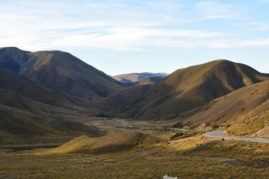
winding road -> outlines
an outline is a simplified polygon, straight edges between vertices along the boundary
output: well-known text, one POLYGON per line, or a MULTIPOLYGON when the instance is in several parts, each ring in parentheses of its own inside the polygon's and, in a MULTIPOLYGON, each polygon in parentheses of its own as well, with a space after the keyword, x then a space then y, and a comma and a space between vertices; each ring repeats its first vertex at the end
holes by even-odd
POLYGON ((217 131, 213 131, 204 133, 203 135, 208 137, 223 138, 221 139, 232 140, 236 140, 245 141, 254 142, 265 143, 269 143, 269 139, 257 138, 250 138, 236 137, 224 136, 220 134, 224 132, 224 130, 219 130, 217 131))
MULTIPOLYGON (((203 135, 209 137, 215 138, 219 138, 227 140, 232 140, 247 141, 252 142, 265 143, 269 143, 269 139, 257 138, 252 138, 234 137, 220 135, 225 131, 223 130, 216 130, 218 131, 213 131, 204 133, 203 135)), ((137 126, 130 126, 132 125, 127 126, 120 124, 113 122, 115 121, 109 120, 108 119, 104 117, 102 118, 104 122, 109 124, 113 126, 118 128, 135 129, 144 129, 137 126)), ((186 129, 177 128, 169 127, 160 127, 159 129, 164 130, 179 130, 186 131, 186 129)), ((158 128, 152 128, 152 129, 156 129, 158 128)))

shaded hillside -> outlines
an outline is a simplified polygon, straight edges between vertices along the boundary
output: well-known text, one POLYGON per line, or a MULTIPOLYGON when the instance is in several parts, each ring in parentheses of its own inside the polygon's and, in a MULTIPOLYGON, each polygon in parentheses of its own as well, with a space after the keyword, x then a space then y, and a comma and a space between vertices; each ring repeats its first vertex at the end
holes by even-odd
POLYGON ((0 69, 0 103, 9 106, 33 112, 38 112, 42 113, 42 108, 44 113, 46 113, 46 109, 50 106, 56 110, 62 108, 68 110, 82 111, 86 111, 90 112, 91 108, 93 109, 90 103, 84 100, 73 97, 67 96, 48 89, 38 85, 33 82, 25 77, 21 75, 17 75, 13 73, 0 69))
POLYGON ((148 78, 144 78, 134 83, 135 85, 139 84, 140 85, 153 84, 158 82, 162 80, 164 78, 160 77, 146 77, 148 78))
POLYGON ((202 127, 210 126, 214 128, 219 127, 228 127, 227 130, 230 134, 235 135, 251 135, 261 130, 265 127, 269 125, 269 81, 263 82, 247 86, 233 92, 225 96, 216 99, 201 107, 192 110, 185 113, 181 116, 177 118, 180 122, 181 125, 187 125, 191 127, 204 126, 202 127))
POLYGON ((150 88, 151 84, 143 84, 145 85, 136 84, 136 85, 126 88, 125 88, 114 94, 104 99, 99 103, 98 107, 100 110, 100 114, 98 115, 105 116, 115 116, 120 117, 129 116, 133 116, 132 111, 133 111, 139 107, 140 102, 144 100, 145 96, 145 95, 150 88))
POLYGON ((166 77, 168 75, 164 73, 150 73, 144 72, 146 73, 134 73, 124 74, 113 76, 113 78, 123 83, 140 82, 138 81, 142 80, 146 78, 159 77, 158 79, 162 79, 166 77))
POLYGON ((0 104, 0 144, 6 145, 9 144, 16 144, 14 145, 23 144, 30 144, 45 143, 43 144, 63 142, 71 138, 82 134, 86 134, 90 136, 100 136, 101 132, 95 127, 87 126, 77 122, 65 120, 58 120, 50 118, 35 115, 29 112, 20 110, 13 108, 0 104))
POLYGON ((92 114, 96 112, 89 102, 73 97, 64 95, 40 86, 23 76, 3 70, 0 70, 0 144, 26 144, 35 143, 58 142, 62 142, 75 136, 86 134, 92 136, 98 136, 101 134, 97 128, 87 126, 77 122, 67 120, 60 117, 54 117, 57 115, 75 115, 79 113, 92 114))
POLYGON ((258 72, 250 67, 246 65, 235 63, 225 60, 217 60, 204 64, 178 70, 173 73, 161 81, 153 85, 147 93, 144 101, 141 101, 138 111, 135 117, 141 119, 153 119, 155 120, 175 118, 184 112, 203 105, 214 99, 225 95, 242 87, 260 82, 269 79, 269 76, 258 72))
POLYGON ((20 72, 25 66, 29 60, 28 54, 31 52, 29 52, 20 50, 20 49, 12 47, 8 48, 0 48, 0 68, 3 69, 16 73, 20 73, 20 72))
POLYGON ((104 73, 85 63, 84 62, 68 53, 59 51, 46 51, 34 52, 34 53, 22 51, 16 48, 2 48, 0 51, 0 67, 15 73, 21 74, 34 81, 44 86, 64 93, 70 95, 85 98, 89 100, 95 100, 104 97, 108 96, 115 92, 123 87, 121 83, 113 79, 104 73))

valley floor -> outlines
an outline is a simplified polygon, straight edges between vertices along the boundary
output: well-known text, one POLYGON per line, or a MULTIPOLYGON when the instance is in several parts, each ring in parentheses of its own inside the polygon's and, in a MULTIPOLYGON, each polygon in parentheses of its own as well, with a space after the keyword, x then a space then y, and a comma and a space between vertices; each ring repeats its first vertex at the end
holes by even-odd
POLYGON ((117 119, 109 122, 96 118, 97 119, 85 120, 84 123, 94 124, 111 133, 129 130, 141 131, 160 138, 162 142, 143 148, 136 148, 124 151, 102 154, 73 153, 69 154, 38 155, 32 151, 26 151, 8 152, 3 149, 0 152, 0 178, 99 178, 161 178, 165 175, 172 176, 176 176, 179 178, 268 178, 269 174, 269 144, 242 141, 226 140, 222 141, 221 139, 207 137, 192 131, 185 131, 181 132, 174 130, 168 130, 157 128, 160 124, 153 125, 149 122, 135 121, 124 121, 117 119), (127 125, 133 127, 127 128, 119 127, 119 123, 122 127, 127 125))

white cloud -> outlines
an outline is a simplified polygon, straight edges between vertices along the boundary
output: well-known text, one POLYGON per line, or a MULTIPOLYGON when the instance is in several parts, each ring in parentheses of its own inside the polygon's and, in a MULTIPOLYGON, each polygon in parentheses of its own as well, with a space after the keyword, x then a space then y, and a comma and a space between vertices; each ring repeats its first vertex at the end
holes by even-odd
POLYGON ((181 4, 174 0, 155 0, 151 1, 146 1, 145 3, 147 4, 151 7, 155 9, 163 11, 172 12, 178 11, 181 7, 181 4))
POLYGON ((252 47, 269 46, 269 39, 256 39, 254 40, 238 40, 240 41, 224 40, 216 41, 210 45, 212 45, 213 48, 215 46, 217 48, 235 48, 252 47))
MULTIPOLYGON (((150 13, 145 13, 142 7, 141 14, 131 7, 127 7, 123 4, 107 3, 87 3, 82 5, 78 3, 62 3, 61 1, 56 3, 49 2, 45 3, 41 1, 25 1, 17 1, 21 6, 15 6, 14 2, 3 4, 0 7, 0 26, 5 28, 0 28, 0 46, 17 46, 31 50, 58 48, 69 46, 76 47, 101 48, 106 48, 118 50, 140 50, 148 45, 154 45, 153 41, 157 42, 161 39, 165 39, 169 41, 180 38, 212 38, 221 35, 216 32, 209 32, 200 30, 182 29, 177 28, 171 29, 165 27, 169 24, 171 20, 169 15, 165 18, 165 14, 154 16, 150 13), (107 17, 106 14, 112 11, 118 11, 109 15, 112 17, 107 17)), ((158 1, 151 1, 146 3, 152 8, 158 10, 162 7, 165 11, 176 10, 181 7, 174 1, 166 1, 160 0, 158 1)))
POLYGON ((256 39, 252 40, 230 39, 226 39, 222 38, 222 34, 211 32, 196 31, 192 30, 178 31, 154 29, 140 28, 142 29, 133 28, 113 28, 103 33, 89 34, 78 35, 70 36, 58 39, 52 43, 56 46, 81 47, 96 48, 106 48, 110 49, 127 51, 134 50, 142 50, 149 46, 169 47, 190 48, 198 48, 202 47, 207 48, 233 48, 252 47, 269 46, 269 39, 256 39))
POLYGON ((228 19, 237 17, 236 11, 237 13, 239 9, 235 10, 233 5, 231 4, 221 3, 213 1, 204 1, 196 4, 196 10, 204 17, 200 18, 205 20, 208 19, 228 19))
POLYGON ((269 29, 269 24, 265 23, 255 23, 255 25, 254 23, 250 29, 254 31, 268 31, 269 29))
MULTIPOLYGON (((133 7, 129 4, 121 3, 114 3, 110 1, 99 3, 89 1, 83 4, 70 1, 49 2, 40 1, 23 0, 19 1, 8 1, 0 2, 0 46, 17 46, 28 50, 55 49, 68 46, 69 47, 104 48, 127 51, 132 50, 143 50, 150 46, 176 47, 185 48, 196 48, 200 47, 215 48, 230 48, 256 46, 268 46, 268 39, 248 40, 243 40, 239 37, 238 39, 232 40, 228 33, 206 30, 199 28, 184 28, 180 26, 173 27, 175 20, 173 13, 177 13, 182 8, 181 4, 174 0, 142 1, 135 1, 141 4, 137 7, 133 7), (144 6, 145 4, 156 11, 151 12, 147 12, 144 6)), ((195 7, 201 15, 200 20, 233 18, 237 16, 232 5, 208 1, 198 3, 195 7)), ((191 21, 188 23, 197 23, 191 21)))
POLYGON ((161 44, 165 44, 171 47, 190 48, 201 48, 199 47, 216 49, 219 48, 237 48, 254 47, 269 46, 269 39, 265 39, 247 40, 235 40, 219 39, 217 40, 211 39, 207 40, 183 40, 164 42, 166 41, 158 42, 161 44))
POLYGON ((59 39, 54 42, 54 45, 61 46, 74 46, 87 47, 102 48, 106 48, 120 50, 137 50, 141 49, 146 46, 153 45, 162 45, 158 43, 161 39, 166 39, 166 43, 172 42, 176 39, 181 38, 192 38, 190 39, 197 38, 197 39, 204 38, 210 38, 217 37, 221 34, 214 32, 207 32, 195 30, 174 30, 153 28, 139 27, 112 27, 110 28, 99 29, 98 33, 86 34, 67 36, 59 39))

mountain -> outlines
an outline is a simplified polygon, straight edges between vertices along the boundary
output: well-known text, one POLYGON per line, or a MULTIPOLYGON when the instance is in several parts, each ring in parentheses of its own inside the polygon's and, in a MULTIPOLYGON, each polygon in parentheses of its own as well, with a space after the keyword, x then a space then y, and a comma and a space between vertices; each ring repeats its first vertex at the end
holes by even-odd
POLYGON ((71 110, 84 110, 90 106, 89 102, 73 97, 64 95, 65 94, 55 92, 55 91, 43 87, 35 83, 24 76, 20 75, 0 69, 0 103, 8 106, 13 107, 24 110, 27 110, 32 112, 37 111, 33 110, 39 106, 39 109, 42 109, 41 105, 45 106, 46 105, 50 105, 56 108, 56 107, 61 108, 65 108, 71 110), (35 104, 39 102, 39 105, 35 104))
POLYGON ((26 76, 29 79, 37 83, 46 87, 69 95, 78 97, 94 101, 99 99, 110 95, 119 90, 123 88, 123 84, 115 80, 104 73, 87 64, 74 56, 68 53, 59 51, 49 51, 31 52, 23 51, 17 48, 11 47, 6 48, 0 48, 0 68, 19 74, 26 76))
POLYGON ((116 92, 124 87, 124 85, 68 53, 59 51, 52 51, 30 52, 21 50, 13 47, 0 49, 0 143, 5 144, 21 144, 32 143, 61 142, 76 136, 84 134, 91 136, 99 136, 103 134, 96 127, 85 125, 75 120, 83 114, 92 116, 98 114, 98 109, 96 109, 93 101, 97 101, 116 92))
POLYGON ((232 62, 227 60, 219 60, 178 70, 164 78, 164 74, 157 74, 145 73, 124 75, 132 83, 124 84, 112 78, 68 53, 59 51, 50 51, 30 52, 21 50, 17 48, 0 48, 0 143, 19 143, 35 141, 44 142, 45 140, 54 141, 60 139, 66 139, 83 134, 91 136, 99 136, 103 133, 93 126, 87 126, 78 122, 78 118, 82 116, 102 116, 125 117, 143 120, 161 120, 174 119, 178 121, 178 126, 188 126, 192 128, 207 128, 226 127, 228 133, 236 135, 249 135, 266 136, 269 131, 266 127, 269 114, 268 110, 269 106, 268 98, 269 94, 269 75, 261 73, 246 65, 232 62))
MULTIPOLYGON (((126 116, 130 117, 134 116, 132 114, 139 106, 140 102, 144 100, 145 96, 145 95, 150 88, 150 86, 162 80, 163 79, 165 74, 159 73, 155 75, 161 75, 161 77, 157 76, 152 76, 148 77, 146 76, 142 76, 145 77, 138 80, 135 80, 132 82, 125 80, 121 81, 124 83, 125 81, 126 87, 111 95, 101 100, 100 101, 97 106, 100 110, 99 116, 109 116, 126 117, 126 116)), ((140 74, 136 73, 137 74, 131 74, 137 78, 138 78, 140 74)), ((142 73, 145 74, 154 75, 156 74, 150 73, 142 73)))
POLYGON ((21 50, 17 48, 13 47, 8 47, 10 48, 0 48, 0 68, 3 69, 16 73, 20 73, 24 68, 29 60, 28 54, 29 56, 30 52, 21 50))
POLYGON ((3 145, 12 144, 16 145, 25 144, 41 144, 56 143, 63 142, 69 139, 83 134, 94 137, 102 135, 98 128, 91 126, 87 126, 77 122, 50 118, 34 114, 27 111, 17 109, 0 104, 0 144, 3 145))
POLYGON ((138 81, 133 83, 135 85, 139 84, 140 85, 153 84, 158 82, 162 80, 163 78, 164 77, 160 77, 156 76, 157 77, 150 77, 144 78, 138 81))
POLYGON ((151 86, 145 95, 145 98, 140 102, 139 107, 132 112, 135 118, 144 119, 164 120, 168 119, 175 118, 185 112, 197 107, 201 106, 214 99, 228 94, 242 87, 264 81, 269 79, 268 75, 260 73, 249 66, 225 60, 218 60, 178 70, 159 82, 151 86))
POLYGON ((247 86, 242 88, 222 97, 216 99, 202 106, 182 114, 182 115, 177 117, 177 120, 180 121, 178 125, 186 125, 193 128, 201 128, 199 129, 225 127, 229 135, 240 135, 265 137, 269 137, 268 129, 265 127, 269 125, 269 81, 265 81, 263 82, 247 86))
POLYGON ((152 73, 147 72, 143 73, 134 73, 124 74, 113 76, 114 79, 119 81, 123 83, 139 82, 139 81, 147 78, 147 79, 152 81, 150 82, 156 82, 166 77, 168 75, 165 73, 152 73), (156 78, 157 77, 159 78, 156 78))
POLYGON ((139 106, 141 101, 143 101, 145 97, 145 95, 150 88, 152 84, 148 83, 144 84, 139 84, 139 83, 133 86, 127 87, 108 97, 101 100, 99 104, 97 105, 100 112, 99 116, 109 116, 126 117, 126 116, 130 117, 134 116, 131 113, 136 110, 139 106))
POLYGON ((53 142, 58 142, 61 140, 65 140, 82 134, 86 134, 92 136, 97 136, 101 135, 98 129, 92 126, 87 126, 75 121, 70 121, 67 119, 60 116, 65 115, 74 116, 79 113, 91 114, 96 112, 89 102, 75 97, 65 95, 43 87, 28 79, 24 76, 0 69, 0 143, 7 144, 7 143, 16 144, 53 142))

